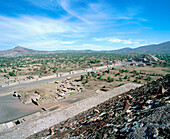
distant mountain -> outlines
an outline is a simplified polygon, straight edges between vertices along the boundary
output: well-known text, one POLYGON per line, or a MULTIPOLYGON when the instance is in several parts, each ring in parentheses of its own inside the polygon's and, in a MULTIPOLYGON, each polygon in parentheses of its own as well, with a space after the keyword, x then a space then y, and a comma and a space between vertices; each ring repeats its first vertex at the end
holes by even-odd
POLYGON ((52 52, 80 52, 87 53, 96 52, 96 51, 88 49, 84 49, 86 50, 57 50, 52 52))
POLYGON ((121 52, 119 53, 129 52, 133 50, 132 48, 128 47, 120 49, 111 51, 114 52, 121 52))
POLYGON ((151 52, 170 52, 170 41, 162 43, 158 44, 155 44, 151 45, 143 46, 133 49, 133 50, 137 52, 141 52, 145 53, 148 52, 146 53, 151 52))
POLYGON ((47 54, 52 53, 54 52, 46 51, 39 51, 31 49, 26 48, 19 46, 15 47, 15 48, 4 51, 0 51, 0 56, 3 57, 12 57, 21 56, 30 55, 43 54, 47 54))
POLYGON ((120 53, 156 53, 160 52, 158 53, 165 52, 169 52, 170 54, 170 41, 166 42, 163 43, 150 45, 142 46, 132 49, 133 48, 126 48, 115 50, 111 51, 113 52, 120 53))
POLYGON ((137 48, 129 48, 129 47, 116 50, 108 50, 110 51, 104 50, 98 51, 86 49, 87 50, 65 50, 49 51, 39 51, 31 49, 23 48, 25 47, 18 46, 12 49, 4 51, 0 51, 0 57, 13 57, 17 56, 34 55, 44 54, 59 53, 69 52, 82 53, 90 53, 105 52, 122 53, 161 53, 163 52, 170 53, 170 41, 168 41, 163 43, 150 45, 145 46, 141 46, 137 48))

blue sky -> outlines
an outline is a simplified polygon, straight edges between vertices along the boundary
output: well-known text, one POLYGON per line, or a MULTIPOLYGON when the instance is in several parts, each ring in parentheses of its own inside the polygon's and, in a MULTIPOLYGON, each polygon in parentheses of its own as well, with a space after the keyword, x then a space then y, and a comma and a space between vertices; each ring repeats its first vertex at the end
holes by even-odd
POLYGON ((139 46, 168 41, 170 40, 170 0, 0 0, 0 50, 4 50, 12 48, 16 46, 22 46, 28 48, 40 50, 61 50, 74 49, 78 50, 82 49, 105 50, 113 50, 125 47, 129 47, 134 48, 139 46))

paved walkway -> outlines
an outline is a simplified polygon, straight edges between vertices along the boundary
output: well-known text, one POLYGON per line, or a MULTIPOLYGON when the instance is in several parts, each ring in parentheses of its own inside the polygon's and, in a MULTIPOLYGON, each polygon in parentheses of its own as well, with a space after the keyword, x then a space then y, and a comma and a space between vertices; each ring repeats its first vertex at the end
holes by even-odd
POLYGON ((32 120, 8 129, 0 134, 0 139, 6 139, 10 138, 15 139, 21 139, 29 137, 29 136, 41 131, 52 126, 57 124, 70 118, 99 104, 113 97, 126 92, 130 90, 140 86, 141 85, 130 83, 116 88, 111 91, 104 93, 98 94, 100 95, 90 97, 80 101, 74 103, 60 109, 43 114, 41 116, 36 118, 32 120))

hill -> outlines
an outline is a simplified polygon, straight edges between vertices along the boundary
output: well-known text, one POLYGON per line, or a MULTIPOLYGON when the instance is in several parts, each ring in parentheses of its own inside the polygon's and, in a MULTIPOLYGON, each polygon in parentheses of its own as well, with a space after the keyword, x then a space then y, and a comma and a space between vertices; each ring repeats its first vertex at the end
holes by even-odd
POLYGON ((170 41, 168 41, 163 43, 157 44, 149 45, 137 47, 138 48, 126 48, 115 50, 111 51, 113 52, 118 53, 162 53, 166 52, 166 53, 168 52, 169 54, 170 50, 170 41))
POLYGON ((143 46, 133 49, 135 52, 144 52, 142 53, 150 52, 170 52, 170 41, 166 42, 158 44, 151 45, 143 46))
POLYGON ((86 49, 87 50, 64 50, 48 51, 40 51, 26 48, 19 46, 16 47, 12 49, 4 51, 0 51, 0 57, 12 57, 19 56, 32 55, 43 54, 60 53, 65 53, 69 52, 78 53, 94 53, 101 52, 108 53, 106 52, 113 53, 170 53, 170 41, 168 41, 163 43, 150 45, 145 46, 141 46, 137 48, 129 48, 129 47, 116 50, 102 50, 98 51, 86 49))
POLYGON ((46 51, 39 51, 31 49, 26 48, 19 46, 15 47, 15 48, 4 51, 0 51, 0 56, 3 57, 12 57, 21 56, 30 55, 43 54, 47 54, 52 53, 54 52, 46 51))

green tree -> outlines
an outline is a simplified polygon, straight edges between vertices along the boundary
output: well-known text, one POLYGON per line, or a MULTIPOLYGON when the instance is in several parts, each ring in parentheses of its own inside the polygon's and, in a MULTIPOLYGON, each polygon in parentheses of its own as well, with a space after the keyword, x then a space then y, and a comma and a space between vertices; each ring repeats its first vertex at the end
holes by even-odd
POLYGON ((99 79, 101 80, 102 78, 101 74, 98 78, 99 79))
POLYGON ((4 72, 7 73, 6 69, 4 69, 4 72))
POLYGON ((9 72, 9 75, 12 76, 16 76, 14 72, 9 72))
POLYGON ((124 79, 127 79, 128 77, 129 76, 125 75, 124 79))
POLYGON ((109 82, 113 82, 114 80, 114 78, 110 78, 109 82))
POLYGON ((93 77, 95 77, 95 73, 93 72, 91 73, 93 77))
POLYGON ((81 80, 82 82, 85 76, 83 75, 81 75, 81 80))
POLYGON ((150 76, 146 78, 148 79, 146 80, 151 81, 151 77, 150 76))
POLYGON ((138 78, 137 77, 134 81, 134 82, 138 82, 138 78))
POLYGON ((86 83, 90 82, 89 81, 88 77, 87 79, 86 77, 86 83))
POLYGON ((87 75, 90 76, 90 72, 88 72, 87 75))

